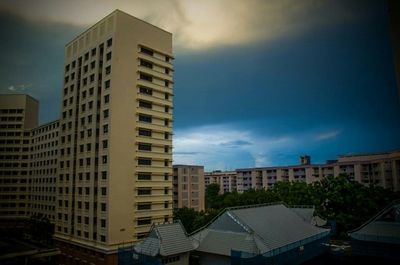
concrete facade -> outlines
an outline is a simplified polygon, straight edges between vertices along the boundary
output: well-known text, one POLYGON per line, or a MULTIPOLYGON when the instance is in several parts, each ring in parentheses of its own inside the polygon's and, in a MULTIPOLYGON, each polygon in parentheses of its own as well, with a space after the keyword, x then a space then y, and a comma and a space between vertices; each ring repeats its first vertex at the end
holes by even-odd
POLYGON ((38 118, 38 101, 26 95, 1 95, 0 98, 0 219, 7 218, 13 219, 18 218, 26 218, 31 215, 30 208, 30 190, 31 180, 29 175, 30 167, 30 152, 31 130, 37 126, 38 118))
POLYGON ((267 189, 273 187, 277 181, 297 181, 309 183, 318 181, 327 176, 337 176, 340 174, 346 174, 355 180, 365 185, 376 185, 396 191, 400 191, 400 151, 387 152, 372 154, 367 154, 347 155, 339 156, 337 160, 329 161, 325 164, 310 164, 290 166, 265 167, 259 168, 251 168, 237 169, 237 191, 242 192, 251 189, 267 189))
POLYGON ((56 205, 56 197, 57 170, 58 160, 57 162, 58 150, 59 128, 59 121, 57 120, 45 124, 33 129, 31 133, 30 156, 30 169, 29 173, 30 177, 30 200, 31 198, 30 209, 31 215, 34 215, 46 218, 54 224, 56 217, 55 209, 56 205))
POLYGON ((116 252, 119 244, 135 242, 148 234, 151 224, 172 221, 172 100, 173 96, 172 35, 165 31, 120 11, 116 10, 66 45, 65 52, 64 79, 60 124, 59 152, 56 212, 57 216, 55 237, 64 249, 82 248, 108 256, 103 259, 105 265, 109 256, 116 252))
POLYGON ((204 176, 205 182, 205 187, 206 189, 208 185, 213 184, 217 184, 221 187, 219 193, 223 194, 227 192, 231 192, 236 191, 237 185, 237 175, 236 171, 214 171, 212 172, 206 172, 204 176))
POLYGON ((205 210, 205 193, 204 168, 203 166, 185 165, 173 165, 173 190, 174 208, 184 208, 182 207, 192 208, 198 211, 205 210))

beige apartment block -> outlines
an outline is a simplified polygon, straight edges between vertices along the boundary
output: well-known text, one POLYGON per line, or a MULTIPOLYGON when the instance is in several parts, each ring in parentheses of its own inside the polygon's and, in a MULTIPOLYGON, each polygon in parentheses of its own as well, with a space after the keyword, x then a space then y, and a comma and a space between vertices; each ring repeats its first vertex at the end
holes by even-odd
POLYGON ((30 216, 30 192, 29 188, 30 184, 29 168, 30 156, 30 140, 31 130, 37 126, 38 118, 38 101, 26 95, 0 95, 0 219, 12 219, 25 218, 30 216))
POLYGON ((135 242, 146 236, 152 224, 172 221, 172 129, 173 95, 172 34, 118 10, 116 10, 68 43, 65 48, 64 79, 60 122, 59 157, 56 212, 57 216, 55 237, 64 255, 63 263, 73 263, 75 258, 98 264, 110 264, 115 263, 117 247, 123 244, 135 242))
POLYGON ((54 224, 56 217, 55 209, 56 205, 56 201, 57 165, 59 132, 59 121, 57 120, 52 122, 47 123, 35 128, 31 132, 30 157, 30 192, 30 200, 31 198, 30 209, 31 215, 33 215, 46 218, 54 224))
MULTIPOLYGON (((277 181, 296 181, 310 183, 318 181, 327 176, 337 176, 340 174, 346 174, 360 183, 367 185, 376 185, 396 191, 400 191, 400 151, 395 151, 391 152, 387 152, 371 154, 363 154, 339 156, 337 160, 331 160, 324 164, 317 164, 305 163, 293 166, 279 166, 273 167, 251 168, 237 169, 237 191, 242 192, 251 189, 267 189, 273 187, 277 181)), ((300 161, 305 161, 303 157, 300 161)))
POLYGON ((205 188, 206 188, 211 184, 218 184, 220 188, 219 194, 223 194, 227 192, 231 192, 236 191, 237 184, 236 183, 237 175, 236 171, 217 171, 219 170, 211 172, 206 172, 204 176, 205 182, 205 188))
POLYGON ((400 151, 392 151, 392 152, 346 155, 339 156, 338 161, 334 168, 336 175, 343 173, 349 174, 351 176, 358 182, 368 185, 373 184, 396 191, 400 191, 400 151))
POLYGON ((189 165, 173 165, 173 190, 174 208, 184 208, 182 207, 192 208, 198 211, 201 211, 205 209, 205 193, 204 168, 203 166, 189 165))

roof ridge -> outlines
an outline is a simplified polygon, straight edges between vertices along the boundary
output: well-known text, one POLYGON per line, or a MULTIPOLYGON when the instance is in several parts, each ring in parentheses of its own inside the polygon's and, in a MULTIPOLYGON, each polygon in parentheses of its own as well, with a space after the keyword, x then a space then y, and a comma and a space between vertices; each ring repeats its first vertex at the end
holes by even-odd
POLYGON ((391 208, 398 204, 400 204, 400 199, 396 199, 390 203, 376 214, 360 226, 354 229, 347 232, 348 236, 349 235, 360 230, 364 227, 371 223, 377 219, 385 212, 391 208))

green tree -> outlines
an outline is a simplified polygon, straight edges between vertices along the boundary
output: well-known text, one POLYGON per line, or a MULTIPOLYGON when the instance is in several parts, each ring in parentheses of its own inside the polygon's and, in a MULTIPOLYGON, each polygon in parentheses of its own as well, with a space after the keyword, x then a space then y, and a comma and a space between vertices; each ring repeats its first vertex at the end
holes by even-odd
POLYGON ((218 184, 211 184, 207 186, 205 194, 205 205, 207 209, 210 208, 212 208, 217 209, 221 207, 221 203, 222 199, 219 195, 220 188, 218 184))

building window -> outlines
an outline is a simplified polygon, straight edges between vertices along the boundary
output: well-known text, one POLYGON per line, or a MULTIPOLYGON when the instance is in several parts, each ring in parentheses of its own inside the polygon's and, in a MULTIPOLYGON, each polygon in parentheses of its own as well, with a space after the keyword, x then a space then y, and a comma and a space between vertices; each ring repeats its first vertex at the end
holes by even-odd
POLYGON ((102 141, 103 149, 107 149, 108 147, 108 140, 104 140, 102 141))
POLYGON ((105 180, 107 179, 107 171, 102 171, 102 179, 105 180))
POLYGON ((111 66, 107 66, 105 70, 105 74, 107 75, 111 73, 111 66))
POLYGON ((152 82, 152 76, 142 73, 140 73, 140 79, 143 80, 147 81, 152 82))
POLYGON ((164 203, 164 208, 168 208, 169 207, 169 203, 170 202, 166 201, 164 203))
POLYGON ((137 225, 139 226, 143 225, 147 225, 151 224, 151 218, 142 218, 137 220, 137 225))
POLYGON ((142 59, 140 59, 140 65, 145 67, 148 68, 152 69, 153 68, 153 64, 149 62, 142 59))
POLYGON ((107 40, 107 47, 113 46, 112 45, 112 38, 111 38, 107 40))
POLYGON ((151 158, 138 158, 138 165, 151 165, 152 163, 152 162, 151 158))
POLYGON ((101 219, 101 227, 104 228, 106 227, 106 220, 105 219, 101 219))
POLYGON ((110 88, 110 80, 106 80, 105 83, 105 88, 108 89, 110 88))
POLYGON ((170 133, 166 132, 164 134, 164 139, 169 139, 169 134, 170 133))
POLYGON ((164 194, 167 195, 168 195, 169 191, 168 187, 165 187, 164 190, 164 194))
POLYGON ((139 171, 138 176, 138 180, 151 180, 151 173, 140 173, 139 171))
POLYGON ((164 180, 168 181, 169 179, 168 173, 165 173, 164 176, 164 180))
POLYGON ((151 188, 139 188, 137 192, 138 195, 151 195, 151 188))
POLYGON ((106 188, 104 187, 102 187, 101 190, 101 194, 102 196, 106 196, 107 194, 106 188))
POLYGON ((150 88, 142 87, 142 85, 139 89, 139 92, 143 94, 152 95, 152 89, 150 88))
POLYGON ((103 118, 108 118, 109 116, 109 110, 107 109, 103 111, 103 118))
POLYGON ((140 51, 145 54, 152 56, 153 56, 154 52, 151 50, 147 48, 143 47, 142 46, 140 51))
POLYGON ((142 136, 146 136, 151 137, 152 135, 152 131, 147 129, 143 129, 139 128, 139 135, 142 136))
POLYGON ((106 55, 106 59, 107 61, 111 60, 112 56, 112 53, 110 52, 109 51, 106 55))
POLYGON ((108 133, 108 125, 106 124, 107 125, 103 125, 103 132, 104 134, 108 133))
POLYGON ((107 164, 107 156, 102 156, 102 162, 103 164, 107 164))
POLYGON ((151 123, 152 121, 152 116, 143 114, 139 114, 139 121, 142 122, 151 123))
POLYGON ((105 104, 109 103, 109 95, 105 95, 104 98, 104 102, 105 104))
POLYGON ((140 100, 139 103, 139 107, 145 108, 152 109, 152 103, 147 101, 140 100))
POLYGON ((138 203, 137 208, 137 210, 147 210, 151 209, 151 203, 138 203))
POLYGON ((139 143, 138 146, 138 150, 151 151, 152 149, 152 145, 147 143, 139 143))

